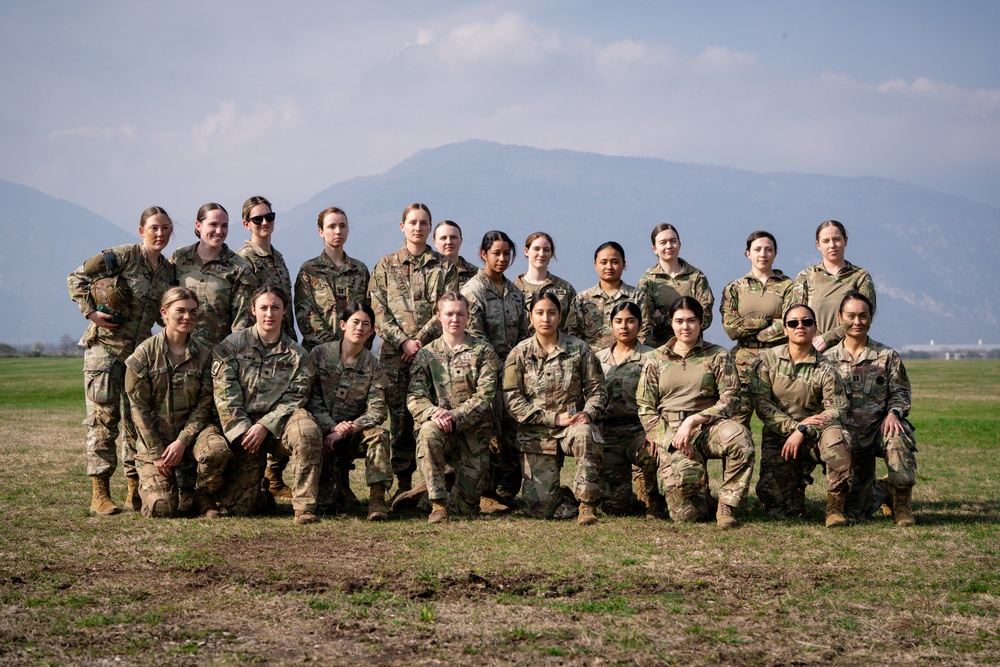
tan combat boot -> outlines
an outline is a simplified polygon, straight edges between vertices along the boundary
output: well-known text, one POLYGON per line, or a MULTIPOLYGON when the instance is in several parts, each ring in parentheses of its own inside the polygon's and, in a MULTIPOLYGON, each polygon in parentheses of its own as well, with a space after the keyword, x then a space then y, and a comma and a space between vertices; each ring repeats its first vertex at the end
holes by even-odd
POLYGON ((295 510, 293 522, 296 525, 305 525, 319 522, 318 517, 313 512, 306 510, 295 510))
POLYGON ((882 490, 883 496, 883 502, 881 506, 881 512, 884 517, 893 517, 893 511, 892 507, 893 503, 893 489, 890 487, 887 479, 883 477, 876 481, 876 485, 882 490))
POLYGON ((720 501, 718 504, 716 515, 717 520, 717 524, 720 529, 728 529, 736 527, 738 523, 734 515, 734 508, 720 501))
POLYGON ((110 493, 110 480, 109 476, 94 476, 92 479, 93 486, 90 512, 97 515, 106 516, 116 514, 121 510, 115 504, 111 498, 110 493))
POLYGON ((284 482, 280 473, 268 468, 265 472, 265 480, 267 480, 267 488, 274 498, 278 498, 291 499, 292 495, 292 491, 284 482))
POLYGON ((138 490, 138 479, 134 477, 127 477, 127 491, 125 501, 125 505, 126 509, 131 509, 137 512, 141 511, 142 505, 141 497, 138 490))
POLYGON ((598 518, 596 512, 596 503, 582 502, 579 504, 578 525, 592 525, 598 523, 598 518))
POLYGON ((369 521, 384 521, 388 519, 388 510, 385 503, 385 483, 379 482, 369 486, 370 493, 368 507, 368 515, 367 517, 369 521))
POLYGON ((207 519, 216 519, 221 516, 217 502, 214 494, 200 489, 197 493, 197 498, 199 514, 207 519))
POLYGON ((896 526, 903 527, 910 527, 915 525, 915 519, 912 513, 911 501, 912 491, 912 487, 893 487, 893 494, 894 518, 896 526))
POLYGON ((826 528, 844 526, 848 523, 845 517, 846 490, 841 490, 837 491, 828 491, 827 507, 826 512, 826 528))
POLYGON ((436 500, 431 500, 432 506, 432 510, 428 518, 428 523, 431 524, 445 522, 448 520, 447 499, 438 499, 436 500))
POLYGON ((664 497, 657 491, 649 491, 645 514, 645 519, 664 519, 666 515, 666 505, 664 497))

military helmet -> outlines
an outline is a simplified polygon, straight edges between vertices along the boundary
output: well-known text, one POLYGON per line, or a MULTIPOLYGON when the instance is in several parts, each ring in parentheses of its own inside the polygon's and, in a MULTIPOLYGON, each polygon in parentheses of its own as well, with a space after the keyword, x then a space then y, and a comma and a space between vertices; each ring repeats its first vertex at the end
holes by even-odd
POLYGON ((129 309, 129 291, 127 285, 119 282, 118 277, 108 277, 96 280, 90 287, 90 294, 99 312, 111 315, 111 322, 118 325, 125 323, 129 309))

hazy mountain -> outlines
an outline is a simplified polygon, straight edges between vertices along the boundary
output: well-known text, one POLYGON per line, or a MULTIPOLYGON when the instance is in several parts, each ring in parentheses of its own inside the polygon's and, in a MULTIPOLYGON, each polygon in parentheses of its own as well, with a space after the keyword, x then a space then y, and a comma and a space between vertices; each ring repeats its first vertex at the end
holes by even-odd
MULTIPOLYGON (((718 298, 727 282, 745 274, 750 266, 743 253, 747 234, 757 229, 770 230, 779 240, 777 267, 792 275, 821 259, 813 241, 816 225, 830 217, 844 222, 850 235, 847 258, 873 273, 879 294, 879 312, 872 335, 895 346, 934 339, 938 343, 1000 342, 1000 209, 926 189, 883 179, 775 173, 760 174, 726 168, 471 141, 420 151, 385 173, 335 184, 291 211, 279 211, 274 240, 294 276, 300 264, 323 249, 316 231, 316 213, 333 204, 347 211, 352 228, 346 251, 373 267, 379 258, 401 246, 400 213, 413 200, 428 203, 436 222, 449 217, 463 226, 466 258, 478 262, 478 244, 485 230, 504 229, 519 245, 531 231, 546 230, 555 238, 557 255, 551 270, 582 289, 594 285, 593 251, 602 241, 617 240, 626 248, 628 263, 625 280, 633 284, 654 261, 648 234, 654 225, 667 220, 680 229, 683 257, 706 272, 718 298)), ((0 228, 7 241, 1 250, 0 303, 11 317, 0 320, 0 342, 14 342, 57 341, 65 332, 78 337, 85 325, 65 291, 65 274, 102 248, 136 240, 108 221, 74 205, 21 186, 0 182, 0 228)), ((248 235, 233 219, 229 246, 237 249, 248 235)), ((720 324, 709 329, 708 340, 727 343, 720 324)), ((526 270, 525 258, 519 253, 509 277, 526 270)))

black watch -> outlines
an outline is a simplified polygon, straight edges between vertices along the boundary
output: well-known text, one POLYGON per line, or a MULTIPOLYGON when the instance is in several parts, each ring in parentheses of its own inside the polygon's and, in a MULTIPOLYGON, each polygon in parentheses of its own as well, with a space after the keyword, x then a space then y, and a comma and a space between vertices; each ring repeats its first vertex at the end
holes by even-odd
POLYGON ((807 434, 808 430, 808 428, 804 425, 798 425, 796 429, 796 430, 803 434, 803 435, 807 434))

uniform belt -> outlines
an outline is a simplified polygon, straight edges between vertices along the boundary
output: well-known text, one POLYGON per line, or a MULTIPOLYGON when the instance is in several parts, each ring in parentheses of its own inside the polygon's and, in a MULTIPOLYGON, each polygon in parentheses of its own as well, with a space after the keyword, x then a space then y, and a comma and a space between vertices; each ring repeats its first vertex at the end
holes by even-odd
POLYGON ((766 344, 754 339, 741 339, 739 342, 739 346, 743 348, 750 349, 760 349, 768 346, 766 344))
POLYGON ((611 427, 632 426, 640 428, 642 427, 641 421, 636 417, 625 417, 621 418, 600 419, 599 425, 603 427, 611 427))

